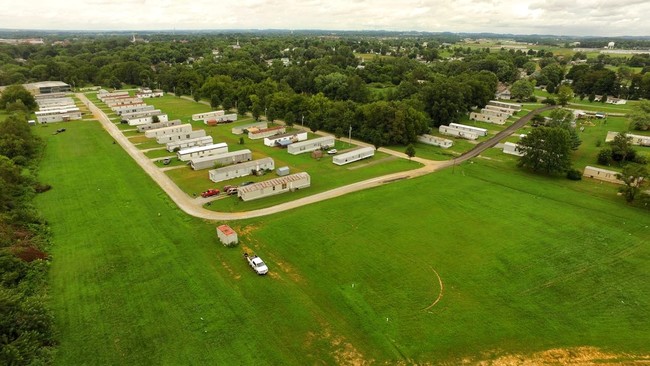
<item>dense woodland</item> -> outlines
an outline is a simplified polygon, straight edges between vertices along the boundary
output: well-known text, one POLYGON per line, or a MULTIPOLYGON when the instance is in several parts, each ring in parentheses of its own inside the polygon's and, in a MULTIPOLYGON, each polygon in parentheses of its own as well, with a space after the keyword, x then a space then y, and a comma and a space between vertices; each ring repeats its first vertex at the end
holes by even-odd
POLYGON ((579 53, 571 60, 544 50, 533 51, 495 50, 455 46, 448 42, 458 41, 460 37, 451 35, 396 37, 383 37, 364 35, 346 35, 342 36, 230 34, 217 36, 156 34, 147 38, 147 42, 133 42, 130 36, 97 36, 65 39, 41 45, 0 45, 0 85, 46 80, 62 80, 76 87, 96 85, 118 88, 125 86, 146 86, 209 100, 214 107, 235 108, 241 113, 250 112, 256 117, 266 113, 270 119, 281 119, 290 123, 303 123, 314 130, 323 129, 341 136, 352 127, 354 137, 371 142, 377 146, 415 142, 416 136, 440 125, 457 121, 467 112, 493 98, 498 83, 509 85, 523 78, 552 92, 566 79, 572 79, 578 96, 608 95, 633 99, 650 96, 650 74, 646 73, 650 59, 644 55, 628 59, 601 57, 584 61, 579 53), (609 64, 617 64, 618 72, 607 68, 609 64), (632 66, 644 68, 636 73, 632 66))

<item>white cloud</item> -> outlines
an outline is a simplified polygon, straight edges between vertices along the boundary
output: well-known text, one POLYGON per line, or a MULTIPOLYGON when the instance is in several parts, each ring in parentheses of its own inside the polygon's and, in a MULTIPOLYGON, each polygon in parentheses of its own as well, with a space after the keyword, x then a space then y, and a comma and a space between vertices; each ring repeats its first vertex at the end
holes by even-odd
POLYGON ((591 0, 575 0, 571 2, 564 0, 405 0, 401 1, 373 0, 305 0, 301 1, 279 0, 120 0, 73 0, 63 1, 37 0, 17 2, 13 0, 0 0, 0 28, 83 30, 224 29, 318 29, 359 30, 363 29, 474 32, 518 33, 522 34, 537 33, 565 35, 650 35, 650 23, 643 21, 642 15, 650 12, 650 2, 646 0, 621 0, 617 1, 591 0))

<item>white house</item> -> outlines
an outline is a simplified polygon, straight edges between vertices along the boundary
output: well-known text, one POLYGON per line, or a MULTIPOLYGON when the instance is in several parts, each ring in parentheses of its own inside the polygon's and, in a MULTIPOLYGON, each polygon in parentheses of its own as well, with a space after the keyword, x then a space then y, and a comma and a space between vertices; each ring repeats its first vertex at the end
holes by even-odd
POLYGON ((429 145, 438 146, 444 148, 448 148, 454 145, 452 140, 426 134, 417 137, 418 141, 429 145))
POLYGON ((620 172, 603 169, 591 166, 586 166, 583 173, 583 176, 603 181, 613 183, 620 184, 624 183, 615 176, 620 172))
POLYGON ((333 156, 332 162, 337 165, 343 165, 364 159, 370 157, 374 156, 375 151, 374 147, 363 147, 356 149, 337 155, 333 156))
POLYGON ((282 134, 286 132, 286 127, 284 126, 277 126, 269 128, 256 130, 254 132, 253 128, 250 128, 248 133, 248 137, 253 140, 258 139, 264 138, 275 135, 280 134, 282 134))
POLYGON ((288 153, 295 155, 307 152, 318 150, 324 148, 329 148, 334 146, 335 142, 335 138, 332 136, 327 136, 294 143, 290 144, 287 148, 288 153))
POLYGON ((170 142, 166 144, 166 151, 173 152, 178 149, 178 150, 185 149, 190 147, 199 146, 204 146, 208 145, 213 144, 213 136, 204 136, 200 137, 188 139, 170 142))
POLYGON ((450 123, 449 125, 450 127, 465 131, 474 133, 480 136, 487 136, 488 132, 488 130, 487 129, 471 126, 455 123, 450 123))
POLYGON ((470 140, 475 140, 479 137, 477 133, 461 130, 453 127, 442 125, 439 128, 439 132, 444 135, 458 137, 470 140))
POLYGON ((309 173, 304 172, 294 174, 265 181, 238 188, 238 196, 244 201, 249 201, 296 190, 309 187, 310 185, 310 178, 309 173))
POLYGON ((264 121, 265 122, 257 122, 253 123, 245 124, 238 126, 232 127, 231 132, 236 135, 247 133, 247 130, 251 128, 255 128, 256 130, 265 129, 268 127, 268 123, 264 121))
POLYGON ((278 146, 287 146, 295 142, 303 141, 307 140, 308 136, 306 131, 298 131, 294 132, 288 133, 283 134, 275 135, 264 138, 264 145, 271 147, 278 146))
POLYGON ((171 142, 191 139, 201 137, 207 136, 205 130, 194 130, 189 132, 177 134, 165 135, 157 137, 156 140, 158 144, 166 144, 171 142))
POLYGON ((253 174, 258 171, 265 170, 273 170, 275 167, 273 158, 267 157, 265 158, 222 167, 215 169, 209 171, 209 177, 214 183, 223 181, 253 174))
POLYGON ((213 111, 195 114, 191 117, 193 121, 199 121, 203 120, 203 121, 216 118, 216 117, 225 115, 225 111, 223 110, 219 110, 217 111, 213 111))
POLYGON ((208 145, 191 147, 177 151, 177 158, 182 161, 188 161, 192 159, 197 158, 208 156, 211 156, 228 152, 228 145, 225 143, 217 143, 208 145))
POLYGON ((189 124, 184 124, 165 127, 154 129, 149 130, 145 131, 145 136, 148 138, 155 138, 166 135, 171 135, 176 134, 187 133, 192 131, 192 125, 188 123, 189 124))
POLYGON ((250 150, 246 149, 230 152, 225 152, 217 154, 193 158, 190 161, 191 169, 198 170, 213 168, 216 166, 223 166, 241 163, 252 160, 252 154, 250 150))

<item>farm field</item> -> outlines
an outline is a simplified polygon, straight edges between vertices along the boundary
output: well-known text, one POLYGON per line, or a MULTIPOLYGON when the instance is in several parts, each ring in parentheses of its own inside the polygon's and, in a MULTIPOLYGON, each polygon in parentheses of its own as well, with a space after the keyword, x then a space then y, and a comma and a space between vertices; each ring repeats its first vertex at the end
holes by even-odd
POLYGON ((95 122, 69 122, 65 134, 50 135, 45 127, 37 131, 48 141, 40 178, 55 188, 36 199, 53 232, 51 297, 61 344, 54 364, 228 364, 277 364, 434 363, 488 360, 510 353, 526 355, 548 349, 593 346, 618 355, 620 363, 649 356, 647 305, 650 298, 647 288, 650 232, 646 212, 626 206, 611 185, 535 176, 514 169, 509 162, 481 159, 414 180, 399 182, 263 218, 230 223, 240 234, 241 246, 230 250, 217 243, 214 224, 185 216, 95 122), (243 249, 256 251, 269 265, 271 272, 265 278, 254 275, 240 257, 243 249))

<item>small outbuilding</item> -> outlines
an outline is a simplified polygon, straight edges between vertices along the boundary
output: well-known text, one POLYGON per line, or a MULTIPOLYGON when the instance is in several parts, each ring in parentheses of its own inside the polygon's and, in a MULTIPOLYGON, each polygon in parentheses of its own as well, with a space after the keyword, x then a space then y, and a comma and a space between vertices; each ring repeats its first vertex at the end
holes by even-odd
POLYGON ((284 167, 280 167, 276 170, 276 174, 279 176, 286 176, 290 174, 290 168, 287 166, 282 166, 284 167))
POLYGON ((235 246, 238 242, 238 238, 237 234, 230 226, 226 225, 219 225, 216 229, 218 237, 224 246, 235 246))

